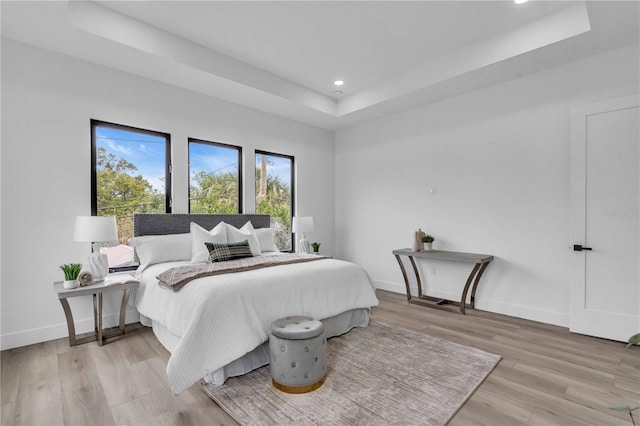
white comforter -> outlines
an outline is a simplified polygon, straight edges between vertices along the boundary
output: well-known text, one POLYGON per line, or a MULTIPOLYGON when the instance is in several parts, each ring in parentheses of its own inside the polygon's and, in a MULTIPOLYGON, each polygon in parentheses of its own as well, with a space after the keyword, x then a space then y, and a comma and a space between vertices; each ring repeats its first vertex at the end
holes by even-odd
POLYGON ((152 265, 140 274, 141 284, 135 298, 136 307, 141 314, 163 325, 174 335, 180 338, 168 362, 167 373, 172 390, 176 393, 180 393, 209 373, 215 371, 247 353, 268 340, 270 324, 276 319, 292 315, 306 315, 318 319, 325 319, 349 310, 376 306, 378 302, 372 285, 365 271, 355 264, 333 259, 325 259, 311 262, 285 265, 250 271, 200 278, 195 280, 176 292, 158 286, 156 276, 166 269, 188 262, 172 262, 152 265))

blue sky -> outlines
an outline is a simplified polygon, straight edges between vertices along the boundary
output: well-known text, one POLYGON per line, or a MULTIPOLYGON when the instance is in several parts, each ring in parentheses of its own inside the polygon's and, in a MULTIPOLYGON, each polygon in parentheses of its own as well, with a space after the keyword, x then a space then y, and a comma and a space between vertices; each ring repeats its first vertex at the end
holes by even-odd
POLYGON ((190 179, 193 185, 193 177, 195 172, 203 171, 210 173, 219 174, 231 172, 237 172, 237 150, 209 144, 191 143, 189 147, 190 179))
MULTIPOLYGON (((98 126, 96 130, 97 146, 101 147, 118 158, 124 158, 137 166, 136 174, 142 174, 159 192, 164 192, 165 156, 164 139, 160 137, 130 132, 98 126)), ((189 147, 190 175, 190 181, 195 171, 204 171, 208 173, 224 173, 230 171, 237 171, 237 152, 233 149, 209 144, 191 143, 189 147)), ((283 184, 291 185, 291 176, 290 169, 291 163, 289 159, 275 156, 268 156, 268 174, 278 176, 283 184)), ((259 169, 261 161, 261 154, 255 154, 255 167, 259 169)))
MULTIPOLYGON (((291 181, 291 161, 287 158, 280 157, 274 156, 268 156, 267 175, 274 175, 279 177, 280 181, 290 187, 291 181)), ((261 154, 256 154, 256 162, 255 166, 258 170, 261 166, 261 154)))
MULTIPOLYGON (((209 144, 192 143, 189 148, 190 174, 190 180, 193 176, 194 172, 205 171, 208 173, 225 173, 231 171, 237 171, 237 152, 235 149, 209 144)), ((284 184, 289 185, 291 181, 290 164, 290 160, 285 158, 273 156, 268 156, 268 175, 277 175, 284 184)), ((255 168, 261 167, 261 155, 256 153, 256 159, 255 168)))
POLYGON ((97 146, 105 148, 107 152, 112 154, 119 158, 123 158, 132 163, 137 167, 135 174, 140 174, 144 176, 154 188, 164 193, 165 164, 165 153, 164 138, 149 135, 127 132, 121 130, 97 126, 96 130, 97 142, 97 146))

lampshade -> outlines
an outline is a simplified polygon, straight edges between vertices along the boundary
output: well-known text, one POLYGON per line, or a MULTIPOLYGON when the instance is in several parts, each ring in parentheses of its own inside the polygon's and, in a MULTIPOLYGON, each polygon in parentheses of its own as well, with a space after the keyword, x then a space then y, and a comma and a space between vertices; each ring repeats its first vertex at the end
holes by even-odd
POLYGON ((118 240, 116 220, 115 217, 91 216, 76 216, 74 235, 73 240, 79 242, 93 242, 114 241, 118 240))
POLYGON ((293 233, 314 232, 314 226, 313 217, 294 217, 293 220, 292 228, 293 233))

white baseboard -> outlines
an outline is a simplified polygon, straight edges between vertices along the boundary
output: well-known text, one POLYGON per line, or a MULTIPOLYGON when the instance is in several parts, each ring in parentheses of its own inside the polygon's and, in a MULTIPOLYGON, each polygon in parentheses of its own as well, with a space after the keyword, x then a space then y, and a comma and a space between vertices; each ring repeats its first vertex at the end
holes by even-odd
MULTIPOLYGON (((62 338, 68 338, 68 332, 66 322, 40 328, 5 334, 0 337, 0 350, 10 349, 62 338)), ((88 333, 94 330, 94 321, 92 316, 91 318, 81 319, 75 321, 76 334, 88 333)), ((103 315, 103 325, 105 328, 117 326, 119 321, 119 313, 103 315)), ((126 313, 126 324, 139 322, 139 314, 135 308, 128 306, 126 313)))
POLYGON ((560 312, 536 308, 490 300, 476 300, 476 305, 477 309, 496 313, 525 319, 559 326, 569 328, 569 314, 560 312))
MULTIPOLYGON (((509 316, 550 324, 569 328, 569 314, 560 312, 501 302, 493 300, 482 300, 476 300, 476 305, 477 309, 509 316)), ((374 286, 378 289, 402 294, 406 294, 406 288, 404 284, 378 280, 373 280, 374 286)), ((451 300, 459 300, 460 296, 459 294, 440 292, 434 292, 434 294, 428 294, 435 297, 439 297, 451 300)), ((418 290, 414 288, 414 295, 418 290)))
POLYGON ((377 280, 373 280, 373 283, 376 289, 379 289, 396 293, 406 294, 406 289, 405 285, 399 283, 377 280))
MULTIPOLYGON (((491 300, 480 300, 476 301, 477 309, 486 311, 565 327, 569 326, 569 314, 491 300)), ((68 337, 67 323, 60 323, 46 327, 5 334, 0 337, 0 350, 4 350, 62 338, 68 337)), ((372 280, 377 289, 403 294, 406 294, 405 284, 378 280, 372 280)), ((93 318, 75 320, 76 334, 91 332, 94 327, 93 318)), ((112 327, 117 325, 119 320, 119 313, 104 315, 103 322, 104 327, 112 327)), ((128 306, 126 314, 126 323, 134 323, 139 321, 139 314, 135 308, 128 306)), ((452 293, 438 292, 432 296, 455 300, 460 296, 452 293)))
MULTIPOLYGON (((406 294, 406 286, 403 284, 384 281, 374 280, 374 286, 378 289, 384 290, 396 293, 406 294)), ((434 291, 429 293, 430 296, 437 297, 450 300, 458 300, 462 295, 454 293, 439 291, 434 291)), ((412 294, 415 295, 418 293, 417 286, 412 286, 412 294)))

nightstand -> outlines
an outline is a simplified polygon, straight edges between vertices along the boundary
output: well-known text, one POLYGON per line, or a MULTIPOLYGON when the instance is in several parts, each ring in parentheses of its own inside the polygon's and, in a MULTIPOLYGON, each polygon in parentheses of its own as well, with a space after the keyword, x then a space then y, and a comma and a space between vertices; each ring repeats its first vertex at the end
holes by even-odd
POLYGON ((87 286, 70 289, 65 289, 62 282, 54 282, 54 289, 65 313, 69 335, 69 345, 73 346, 98 340, 98 345, 102 346, 104 338, 125 335, 125 318, 126 308, 129 296, 131 290, 139 287, 139 282, 132 282, 121 284, 105 285, 103 281, 87 286), (94 321, 94 332, 87 335, 77 336, 75 332, 75 326, 69 304, 67 299, 73 297, 85 296, 88 295, 93 295, 94 321), (120 309, 119 326, 109 329, 103 330, 102 325, 102 297, 104 293, 115 291, 123 291, 123 296, 120 309))

